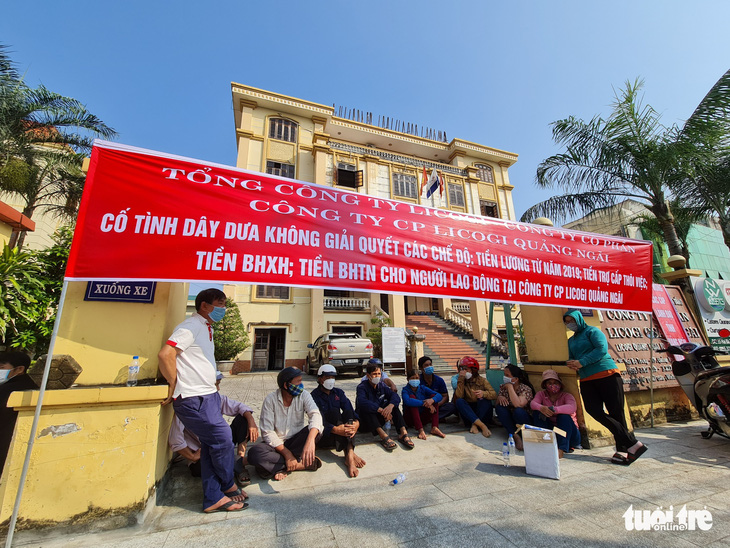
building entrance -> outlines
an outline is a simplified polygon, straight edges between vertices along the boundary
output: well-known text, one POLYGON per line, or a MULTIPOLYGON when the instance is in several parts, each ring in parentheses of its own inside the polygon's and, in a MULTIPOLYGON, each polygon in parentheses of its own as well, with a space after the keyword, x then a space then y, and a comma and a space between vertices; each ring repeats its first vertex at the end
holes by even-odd
POLYGON ((285 352, 286 328, 257 328, 255 330, 252 366, 252 371, 280 370, 284 368, 285 358, 285 352))

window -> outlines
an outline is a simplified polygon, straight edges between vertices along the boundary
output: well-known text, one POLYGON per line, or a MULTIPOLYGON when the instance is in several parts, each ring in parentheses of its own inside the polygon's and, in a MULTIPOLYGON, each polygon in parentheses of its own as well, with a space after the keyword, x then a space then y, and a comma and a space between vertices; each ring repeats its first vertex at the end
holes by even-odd
POLYGON ((457 207, 464 208, 465 204, 464 189, 462 183, 454 183, 450 182, 447 184, 448 190, 448 199, 450 207, 457 207))
POLYGON ((495 218, 499 218, 499 213, 497 205, 495 202, 486 201, 484 200, 480 200, 480 207, 481 215, 495 218))
POLYGON ((491 183, 494 183, 493 171, 491 167, 487 165, 483 164, 474 164, 477 169, 477 175, 480 180, 491 183))
POLYGON ((279 176, 290 178, 295 178, 295 166, 291 164, 284 163, 272 161, 267 161, 266 168, 266 173, 279 176))
POLYGON ((417 179, 415 175, 400 173, 393 173, 393 189, 394 195, 407 198, 416 199, 418 195, 417 190, 417 179))
POLYGON ((346 187, 355 189, 363 185, 363 173, 361 169, 359 172, 354 164, 339 162, 337 165, 335 184, 346 187))
POLYGON ((258 285, 256 288, 256 297, 260 299, 268 299, 285 300, 289 300, 289 287, 274 286, 258 285))
POLYGON ((296 142, 297 123, 289 120, 275 118, 270 119, 270 125, 269 138, 281 140, 289 142, 296 142))

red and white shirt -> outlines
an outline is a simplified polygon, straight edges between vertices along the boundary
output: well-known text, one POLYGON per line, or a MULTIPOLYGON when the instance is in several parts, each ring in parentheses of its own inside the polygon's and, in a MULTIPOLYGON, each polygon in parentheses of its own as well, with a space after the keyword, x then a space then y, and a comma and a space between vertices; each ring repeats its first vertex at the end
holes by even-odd
POLYGON ((172 398, 208 395, 216 392, 216 369, 214 353, 213 332, 212 325, 203 317, 197 313, 194 314, 177 326, 168 340, 167 344, 183 352, 177 354, 177 382, 172 398))

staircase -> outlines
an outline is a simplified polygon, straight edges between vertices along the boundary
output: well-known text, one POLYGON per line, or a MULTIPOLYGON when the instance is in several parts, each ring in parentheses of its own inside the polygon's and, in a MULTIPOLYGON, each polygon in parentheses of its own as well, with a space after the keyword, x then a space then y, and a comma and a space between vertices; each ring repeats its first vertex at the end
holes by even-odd
MULTIPOLYGON (((434 367, 436 371, 446 373, 451 372, 456 373, 456 364, 459 359, 465 356, 473 356, 480 362, 480 366, 485 366, 487 349, 486 344, 476 341, 469 333, 465 333, 457 327, 453 326, 440 317, 433 315, 416 315, 406 315, 406 324, 409 331, 418 326, 418 334, 426 336, 424 343, 424 355, 431 357, 434 367)), ((491 359, 494 368, 501 357, 493 353, 491 359)))

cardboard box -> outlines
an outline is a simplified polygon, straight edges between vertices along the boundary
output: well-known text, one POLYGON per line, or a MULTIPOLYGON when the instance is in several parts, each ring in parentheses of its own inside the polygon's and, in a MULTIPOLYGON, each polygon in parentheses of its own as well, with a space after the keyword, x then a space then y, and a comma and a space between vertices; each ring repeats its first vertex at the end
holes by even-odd
POLYGON ((559 460, 557 442, 557 435, 555 431, 526 425, 521 428, 521 435, 523 440, 526 469, 527 474, 560 480, 560 475, 559 460))

